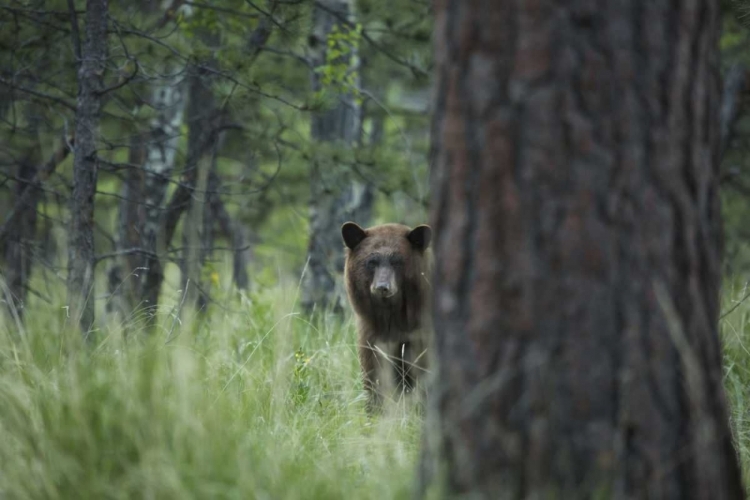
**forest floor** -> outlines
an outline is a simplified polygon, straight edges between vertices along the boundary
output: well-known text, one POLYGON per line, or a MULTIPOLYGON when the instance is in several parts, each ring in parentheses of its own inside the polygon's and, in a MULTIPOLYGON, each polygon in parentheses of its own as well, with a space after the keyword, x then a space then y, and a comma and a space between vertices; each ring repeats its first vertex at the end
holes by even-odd
MULTIPOLYGON (((66 311, 52 304, 65 303, 63 290, 49 303, 32 298, 23 328, 5 319, 0 331, 0 497, 17 499, 128 498, 179 499, 201 498, 230 499, 395 499, 411 497, 420 439, 420 421, 410 409, 397 409, 392 414, 371 420, 366 417, 351 318, 342 323, 332 319, 311 323, 299 312, 296 283, 241 298, 217 292, 207 314, 199 320, 192 310, 177 320, 175 314, 180 295, 166 296, 158 326, 152 336, 143 335, 143 315, 103 324, 94 350, 83 349, 79 334, 66 327, 66 311)), ((747 291, 740 287, 725 291, 724 310, 734 309, 722 319, 726 380, 734 428, 747 479, 750 468, 750 300, 741 301, 747 291)))

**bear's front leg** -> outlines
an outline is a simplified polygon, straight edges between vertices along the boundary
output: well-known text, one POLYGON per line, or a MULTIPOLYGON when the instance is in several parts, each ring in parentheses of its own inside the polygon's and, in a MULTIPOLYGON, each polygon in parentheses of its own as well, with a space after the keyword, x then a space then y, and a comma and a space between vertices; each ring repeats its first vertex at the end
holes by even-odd
POLYGON ((374 346, 365 341, 359 343, 359 352, 360 364, 362 371, 363 385, 368 397, 367 406, 367 412, 372 415, 382 407, 382 397, 377 389, 378 379, 378 361, 374 346))

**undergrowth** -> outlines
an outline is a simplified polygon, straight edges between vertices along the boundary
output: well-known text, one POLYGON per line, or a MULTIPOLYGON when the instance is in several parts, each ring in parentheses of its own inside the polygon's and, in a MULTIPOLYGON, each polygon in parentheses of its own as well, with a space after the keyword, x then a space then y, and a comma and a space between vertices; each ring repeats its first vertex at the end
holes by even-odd
MULTIPOLYGON (((48 302, 32 298, 22 326, 4 315, 0 331, 0 499, 140 498, 145 499, 394 499, 411 497, 421 431, 419 418, 403 407, 375 420, 366 417, 351 318, 322 314, 313 322, 297 307, 297 285, 289 282, 246 297, 228 291, 203 314, 190 310, 178 315, 179 293, 164 298, 157 328, 150 335, 143 332, 143 314, 99 323, 95 346, 86 348, 66 317, 63 288, 48 302)), ((724 292, 721 328, 725 365, 725 379, 733 427, 746 481, 750 471, 750 288, 732 287, 724 292)), ((99 317, 107 317, 99 303, 99 317)))
POLYGON ((229 298, 211 305, 206 315, 190 311, 175 318, 177 298, 165 301, 157 329, 150 335, 144 334, 142 314, 101 325, 93 348, 84 348, 79 334, 69 327, 65 310, 32 299, 23 327, 5 317, 0 333, 0 498, 97 499, 137 498, 148 499, 266 499, 407 498, 411 494, 420 430, 415 412, 402 408, 378 419, 367 419, 357 361, 353 323, 327 315, 312 323, 296 307, 296 286, 291 283, 249 298, 229 298))

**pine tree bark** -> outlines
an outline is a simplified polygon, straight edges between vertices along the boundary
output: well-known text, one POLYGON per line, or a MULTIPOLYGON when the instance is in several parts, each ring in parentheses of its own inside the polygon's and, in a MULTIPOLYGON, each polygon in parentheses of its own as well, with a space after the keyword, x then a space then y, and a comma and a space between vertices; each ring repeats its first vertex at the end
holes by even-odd
MULTIPOLYGON (((73 192, 70 206, 71 218, 68 258, 68 302, 71 321, 80 328, 87 339, 94 322, 94 298, 92 293, 94 284, 94 264, 95 260, 93 230, 94 205, 97 177, 97 162, 96 137, 98 133, 105 66, 107 54, 107 28, 108 0, 86 0, 85 40, 76 54, 78 61, 78 92, 76 112, 74 161, 73 170, 73 192)), ((74 36, 79 30, 74 16, 73 21, 74 36)))
MULTIPOLYGON (((366 227, 370 219, 374 195, 373 188, 357 179, 345 166, 337 164, 334 154, 332 159, 314 158, 311 165, 309 221, 308 262, 302 290, 302 305, 308 311, 314 308, 340 310, 345 298, 341 280, 336 279, 343 271, 344 262, 340 232, 341 225, 350 219, 366 227)), ((352 148, 360 139, 361 107, 354 98, 353 92, 338 94, 336 105, 313 115, 311 122, 311 138, 315 144, 329 144, 344 148, 352 148)), ((314 6, 313 32, 310 37, 314 68, 319 68, 326 64, 327 38, 335 26, 346 31, 353 16, 351 0, 322 0, 314 6)), ((348 55, 342 55, 342 60, 349 64, 353 71, 358 71, 357 53, 353 49, 348 55)), ((323 87, 320 72, 312 71, 312 91, 320 91, 323 87)))
POLYGON ((719 112, 718 48, 719 8, 714 0, 663 3, 644 0, 590 2, 435 0, 436 83, 432 137, 432 224, 435 231, 434 319, 438 368, 427 414, 437 430, 425 435, 421 491, 432 483, 450 495, 474 498, 577 498, 744 499, 722 383, 722 360, 718 329, 721 241, 720 203, 718 193, 719 112))

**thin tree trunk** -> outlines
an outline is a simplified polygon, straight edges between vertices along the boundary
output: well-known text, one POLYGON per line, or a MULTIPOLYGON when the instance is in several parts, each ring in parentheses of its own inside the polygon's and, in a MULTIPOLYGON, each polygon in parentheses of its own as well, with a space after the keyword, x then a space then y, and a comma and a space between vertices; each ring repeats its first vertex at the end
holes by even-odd
POLYGON ((249 281, 247 268, 252 255, 248 233, 243 224, 238 220, 233 220, 217 192, 220 188, 220 181, 216 172, 212 170, 209 181, 210 201, 212 214, 218 228, 231 245, 233 252, 233 281, 239 290, 247 290, 249 286, 249 281))
POLYGON ((10 235, 4 246, 4 271, 0 271, 5 277, 11 297, 11 302, 6 305, 15 310, 19 318, 23 320, 28 283, 32 269, 32 260, 35 250, 36 243, 37 201, 40 195, 39 188, 32 182, 37 175, 38 163, 33 150, 26 159, 19 163, 17 175, 19 180, 15 192, 17 201, 21 199, 26 191, 37 191, 26 197, 33 202, 21 208, 19 222, 15 225, 17 231, 10 235))
MULTIPOLYGON (((122 196, 119 205, 118 231, 116 245, 118 250, 145 248, 146 246, 143 240, 144 210, 143 200, 145 196, 144 169, 140 168, 144 163, 144 151, 143 138, 136 133, 131 139, 129 155, 129 168, 123 181, 122 196)), ((142 254, 131 252, 125 254, 108 270, 108 283, 109 295, 106 306, 107 313, 116 314, 122 322, 133 313, 139 300, 141 277, 145 272, 145 258, 142 254)))
MULTIPOLYGON (((219 196, 216 195, 211 198, 211 209, 218 225, 227 240, 232 246, 233 257, 232 262, 232 279, 239 290, 247 290, 250 284, 250 280, 247 273, 247 266, 250 259, 250 239, 248 238, 247 231, 239 220, 232 220, 227 209, 219 196)), ((218 175, 216 183, 218 186, 218 175)))
MULTIPOLYGON (((179 72, 153 85, 149 102, 155 113, 146 136, 137 138, 141 143, 131 145, 133 169, 129 173, 123 186, 123 200, 121 204, 120 225, 121 233, 118 243, 121 249, 140 248, 144 252, 127 254, 110 272, 110 287, 129 297, 122 302, 123 314, 130 315, 137 309, 142 309, 146 314, 147 328, 155 324, 164 270, 162 260, 165 256, 166 246, 162 232, 165 216, 165 199, 173 171, 181 134, 180 129, 183 123, 185 104, 184 75, 179 72)), ((153 2, 141 2, 139 9, 144 12, 153 13, 161 7, 153 2)), ((172 14, 179 4, 172 4, 162 19, 162 25, 172 19, 172 14)), ((167 75, 176 68, 168 62, 162 72, 167 75)))
POLYGON ((152 123, 144 168, 146 172, 145 183, 145 220, 143 230, 143 239, 149 254, 146 263, 147 270, 141 295, 142 303, 149 308, 152 323, 156 315, 163 276, 163 266, 161 259, 165 254, 168 243, 161 242, 164 217, 164 204, 169 181, 174 170, 176 154, 180 137, 180 128, 183 124, 185 105, 185 86, 181 77, 176 76, 155 92, 153 105, 160 112, 152 123))
MULTIPOLYGON (((186 296, 184 303, 191 308, 197 306, 199 310, 203 310, 204 300, 200 291, 203 249, 203 240, 206 229, 203 225, 209 174, 212 162, 210 154, 217 146, 219 112, 211 85, 210 75, 205 71, 198 68, 191 68, 187 117, 189 129, 188 136, 188 156, 183 181, 188 191, 185 202, 187 212, 183 227, 183 252, 181 264, 182 275, 181 279, 182 289, 186 296)), ((212 60, 205 64, 214 64, 212 60)), ((182 310, 188 312, 188 308, 182 310)))
MULTIPOLYGON (((6 211, 8 215, 4 223, 0 228, 0 252, 4 257, 3 267, 0 271, 8 285, 13 301, 7 305, 17 311, 19 319, 23 319, 29 279, 32 271, 33 257, 38 250, 43 252, 36 237, 38 206, 43 194, 41 184, 69 154, 68 144, 63 140, 61 145, 44 164, 36 165, 36 155, 31 153, 27 159, 19 165, 17 175, 19 179, 15 192, 15 199, 10 199, 12 206, 6 211)), ((45 227, 44 232, 48 235, 44 241, 49 244, 51 239, 49 227, 45 227)))
MULTIPOLYGON (((361 182, 344 166, 336 164, 336 155, 332 155, 332 159, 326 160, 315 158, 311 166, 311 191, 309 225, 308 262, 302 293, 302 304, 308 311, 314 307, 340 310, 344 299, 343 287, 337 285, 336 276, 343 272, 343 253, 341 249, 340 226, 349 219, 366 226, 369 221, 374 197, 372 187, 361 182)), ((337 104, 332 108, 312 115, 311 136, 315 144, 328 143, 335 147, 350 148, 356 144, 360 134, 361 106, 356 102, 353 93, 343 93, 338 96, 337 104)), ((340 20, 352 18, 352 6, 349 0, 326 0, 315 3, 313 32, 310 38, 313 51, 314 67, 318 68, 326 64, 327 39, 333 28, 348 29, 340 20)), ((352 49, 351 54, 343 56, 353 71, 359 71, 356 52, 352 49)), ((320 74, 313 70, 312 77, 312 91, 320 91, 323 87, 320 74)))
MULTIPOLYGON (((208 73, 195 67, 189 67, 188 86, 188 106, 186 119, 189 125, 188 148, 185 172, 181 181, 167 205, 159 227, 158 254, 163 255, 170 245, 180 219, 185 211, 189 209, 197 178, 197 162, 211 147, 213 141, 217 140, 220 127, 221 112, 218 108, 212 93, 208 87, 201 89, 207 83, 200 80, 206 80, 207 75, 201 77, 200 72, 208 73)), ((270 21, 263 17, 248 39, 249 61, 254 61, 271 35, 270 21)), ((156 272, 149 272, 146 288, 156 293, 160 290, 163 279, 163 272, 157 261, 148 266, 156 272)), ((185 261, 183 257, 182 269, 185 270, 185 261)), ((183 286, 186 277, 183 271, 183 286)), ((214 64, 210 61, 203 64, 214 64)))
MULTIPOLYGON (((71 219, 69 243, 68 283, 68 301, 70 317, 73 323, 79 326, 87 339, 94 322, 94 299, 93 295, 95 254, 93 232, 94 200, 97 178, 96 136, 98 132, 105 66, 107 54, 107 30, 108 0, 87 0, 86 7, 85 39, 80 50, 75 50, 78 61, 78 92, 75 132, 76 139, 73 172, 73 190, 71 204, 71 219)), ((73 32, 75 37, 78 31, 77 21, 73 15, 73 32)))
POLYGON ((434 318, 438 367, 428 412, 437 433, 426 433, 421 486, 440 484, 448 495, 475 498, 574 498, 745 499, 722 384, 722 357, 718 332, 721 238, 718 168, 719 144, 718 3, 712 0, 660 3, 647 0, 540 2, 442 0, 435 3, 436 95, 433 120, 432 222, 435 232, 434 318))
POLYGON ((139 248, 144 251, 129 253, 121 258, 117 264, 109 270, 110 301, 107 310, 116 311, 124 317, 128 317, 137 309, 144 309, 149 327, 154 325, 163 275, 163 266, 161 262, 165 251, 159 245, 164 217, 164 202, 175 162, 185 105, 182 76, 176 75, 153 87, 150 104, 156 112, 147 134, 134 136, 131 146, 130 169, 125 177, 120 211, 119 232, 117 244, 119 250, 139 248))

